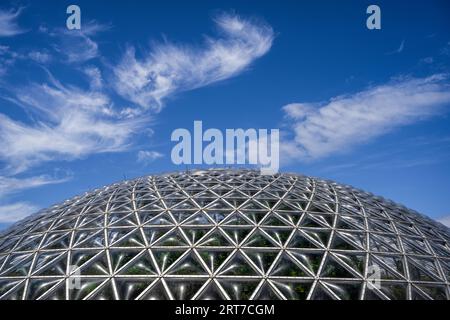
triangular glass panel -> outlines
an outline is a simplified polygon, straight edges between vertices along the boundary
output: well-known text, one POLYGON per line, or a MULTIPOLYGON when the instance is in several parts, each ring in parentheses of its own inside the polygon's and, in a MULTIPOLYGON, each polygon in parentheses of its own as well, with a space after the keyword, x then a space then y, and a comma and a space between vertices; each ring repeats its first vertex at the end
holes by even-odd
POLYGON ((306 300, 307 298, 313 283, 311 280, 307 281, 279 280, 272 280, 271 283, 276 286, 278 290, 282 293, 285 298, 289 300, 306 300))
POLYGON ((277 214, 283 218, 291 223, 291 224, 296 225, 303 216, 306 213, 302 212, 290 212, 276 211, 277 214))
POLYGON ((243 280, 223 279, 218 280, 220 284, 227 294, 232 300, 248 300, 252 296, 260 281, 261 280, 243 280))
POLYGON ((163 213, 163 211, 161 210, 148 210, 144 211, 139 211, 138 214, 139 219, 141 223, 142 224, 146 224, 151 220, 157 216, 163 213))
POLYGON ((245 242, 242 246, 249 247, 278 247, 278 245, 269 237, 260 230, 256 230, 245 242))
POLYGON ((119 273, 121 275, 146 275, 144 276, 153 275, 157 275, 158 273, 154 265, 150 256, 146 250, 144 253, 132 261, 126 264, 126 266, 121 269, 119 273))
POLYGON ((329 239, 331 234, 331 230, 327 229, 302 229, 303 232, 311 238, 322 244, 323 246, 327 246, 328 242, 329 239))
POLYGON ((293 261, 290 257, 290 256, 284 253, 277 262, 271 272, 271 276, 294 277, 303 277, 312 276, 309 274, 293 261))
POLYGON ((349 247, 354 249, 346 249, 349 250, 364 250, 366 242, 366 234, 362 232, 337 231, 336 234, 338 240, 337 244, 344 248, 348 245, 349 245, 349 247))
POLYGON ((85 216, 80 218, 79 222, 78 223, 77 228, 100 228, 104 227, 105 219, 104 215, 87 215, 85 216))
POLYGON ((71 232, 57 232, 55 233, 49 233, 43 243, 41 247, 44 249, 65 249, 69 247, 70 243, 71 232))
POLYGON ((285 201, 280 201, 276 208, 275 209, 278 213, 278 211, 289 212, 299 212, 303 209, 295 205, 295 202, 292 204, 285 201))
POLYGON ((407 298, 407 284, 400 284, 383 282, 380 289, 387 297, 393 300, 406 300, 407 298))
POLYGON ((150 288, 140 299, 145 300, 168 300, 171 298, 170 297, 166 291, 162 282, 162 280, 160 280, 150 288))
POLYGON ((108 261, 105 253, 102 254, 97 256, 93 259, 92 259, 87 263, 82 266, 80 270, 82 275, 107 275, 109 274, 108 261))
POLYGON ((320 243, 308 237, 304 234, 299 231, 295 231, 295 233, 290 240, 287 245, 287 247, 292 248, 296 248, 300 249, 307 248, 319 248, 321 247, 320 243))
POLYGON ((95 231, 97 232, 93 233, 90 231, 85 230, 81 230, 77 232, 75 232, 73 247, 78 248, 94 248, 103 247, 104 245, 104 232, 103 230, 95 231))
POLYGON ((321 277, 324 277, 329 278, 327 277, 335 278, 355 278, 356 276, 350 271, 346 269, 343 265, 339 264, 335 258, 331 256, 329 256, 322 270, 321 277))
POLYGON ((215 229, 215 230, 203 239, 202 240, 199 244, 199 246, 203 247, 204 246, 215 246, 217 247, 230 246, 231 244, 227 239, 219 230, 220 229, 215 229))
POLYGON ((159 239, 159 240, 155 242, 154 246, 187 246, 188 244, 184 237, 180 231, 179 229, 174 229, 176 230, 172 231, 159 239))
MULTIPOLYGON (((214 221, 212 222, 218 223, 222 222, 231 212, 230 210, 205 210, 205 211, 209 217, 214 221)), ((209 221, 208 224, 210 223, 209 221)))
POLYGON ((82 266, 95 256, 101 252, 102 251, 96 250, 74 250, 72 251, 71 252, 71 259, 70 266, 71 264, 73 271, 77 270, 75 269, 82 266))
POLYGON ((191 251, 175 264, 172 266, 168 272, 168 274, 177 275, 208 275, 208 273, 203 266, 193 251, 191 251))
POLYGON ((262 227, 261 230, 262 230, 270 236, 278 245, 282 246, 286 243, 294 229, 292 228, 276 228, 262 227))
POLYGON ((219 249, 215 250, 209 249, 197 249, 197 251, 207 266, 212 273, 216 272, 222 264, 228 257, 232 251, 232 249, 219 249))
POLYGON ((28 254, 30 253, 24 254, 17 253, 15 254, 11 254, 9 258, 4 265, 1 273, 0 274, 2 276, 6 276, 13 277, 17 276, 19 277, 23 276, 27 276, 33 260, 33 254, 28 254))
POLYGON ((59 283, 45 294, 38 299, 42 300, 66 300, 66 290, 65 282, 67 281, 60 281, 59 283))
POLYGON ((104 284, 93 294, 93 295, 89 297, 89 300, 115 300, 116 298, 113 287, 113 281, 111 280, 104 284))
POLYGON ((111 249, 109 253, 111 259, 112 269, 114 273, 116 272, 126 264, 138 255, 141 252, 138 250, 121 250, 111 249))
POLYGON ((237 226, 246 225, 250 225, 253 223, 249 222, 245 217, 244 219, 244 214, 239 213, 238 211, 227 216, 226 220, 222 221, 222 224, 225 225, 239 225, 237 226))
POLYGON ((240 244, 245 238, 253 229, 251 228, 246 228, 226 227, 224 226, 220 228, 232 239, 235 244, 240 244))
POLYGON ((337 257, 343 262, 349 266, 361 275, 365 274, 364 273, 365 265, 365 254, 349 254, 337 253, 333 253, 334 256, 337 257))
POLYGON ((52 276, 59 276, 64 275, 66 274, 67 262, 67 254, 63 254, 56 259, 49 263, 41 269, 35 273, 37 274, 35 275, 52 276))
POLYGON ((13 288, 18 285, 21 281, 23 281, 22 279, 18 280, 4 279, 6 280, 0 280, 0 298, 13 288))
POLYGON ((425 293, 420 290, 413 285, 411 287, 411 300, 431 300, 431 297, 430 297, 425 293))
POLYGON ((31 279, 28 285, 28 290, 27 294, 25 298, 27 300, 35 300, 42 296, 47 292, 50 291, 60 283, 64 281, 65 280, 57 279, 31 279))
POLYGON ((173 264, 185 251, 186 250, 178 250, 156 249, 152 249, 152 253, 158 265, 160 270, 163 272, 173 264))
POLYGON ((115 242, 112 246, 117 247, 141 247, 145 246, 145 242, 141 234, 140 229, 135 229, 132 233, 115 242))
POLYGON ((215 201, 207 206, 206 208, 209 210, 220 210, 224 209, 233 210, 234 208, 229 204, 223 200, 221 199, 217 199, 219 200, 215 201))
POLYGON ((326 281, 328 282, 322 282, 322 285, 326 286, 330 290, 334 292, 341 300, 356 300, 360 299, 363 283, 362 281, 350 282, 332 282, 326 281))
POLYGON ((267 211, 263 210, 255 211, 257 210, 240 210, 242 213, 244 215, 251 220, 254 224, 258 224, 267 214, 267 211))
POLYGON ((142 279, 130 278, 131 279, 123 278, 116 278, 115 280, 118 293, 120 300, 133 300, 137 298, 147 288, 154 282, 156 278, 146 278, 142 279))
POLYGON ((377 291, 374 289, 370 289, 367 286, 364 295, 364 300, 386 300, 386 298, 377 291))
POLYGON ((192 215, 185 220, 183 221, 183 225, 195 225, 193 226, 200 225, 211 225, 212 223, 206 214, 202 214, 204 213, 201 211, 197 213, 192 215))
POLYGON ((431 259, 422 259, 409 257, 408 260, 409 272, 411 280, 418 281, 444 281, 438 276, 439 272, 437 269, 435 262, 431 259))
POLYGON ((225 300, 225 297, 219 288, 214 281, 211 281, 208 285, 203 291, 200 295, 198 295, 196 299, 199 300, 225 300))
POLYGON ((445 286, 439 285, 416 284, 415 284, 418 288, 424 292, 434 300, 447 300, 445 286))
POLYGON ((207 278, 203 279, 191 279, 187 281, 183 279, 173 279, 167 278, 165 280, 170 291, 175 300, 189 300, 193 298, 199 290, 200 290, 207 280, 207 278))
POLYGON ((381 232, 390 233, 394 232, 391 221, 387 220, 374 219, 370 219, 368 220, 370 231, 381 232))
POLYGON ((22 300, 25 287, 25 281, 23 281, 23 282, 12 289, 10 287, 10 290, 2 296, 0 298, 3 300, 22 300))
POLYGON ((168 232, 174 228, 172 227, 147 227, 143 226, 142 229, 147 239, 148 244, 152 245, 163 236, 168 232))
POLYGON ((220 275, 246 276, 255 276, 259 274, 259 273, 244 257, 240 252, 237 252, 231 259, 227 261, 227 263, 222 266, 219 271, 220 275))
POLYGON ((193 209, 195 210, 171 210, 171 213, 172 215, 178 223, 180 223, 190 217, 197 212, 197 209, 193 209))
POLYGON ((272 213, 260 224, 263 226, 290 226, 285 220, 281 218, 277 215, 273 213, 272 213))
POLYGON ((281 299, 275 291, 266 280, 254 297, 253 299, 256 300, 279 300, 281 299))
POLYGON ((273 263, 275 259, 278 255, 278 251, 265 251, 267 250, 256 252, 258 251, 248 250, 243 250, 244 252, 253 262, 259 269, 262 273, 266 274, 270 268, 273 263))
POLYGON ((211 229, 209 228, 188 227, 187 227, 183 228, 182 229, 184 233, 185 233, 188 238, 190 243, 193 244, 197 243, 200 239, 206 235, 211 229))
POLYGON ((84 278, 81 281, 81 285, 79 289, 78 288, 74 288, 71 290, 69 290, 69 299, 72 300, 81 300, 88 296, 89 295, 101 285, 105 280, 104 278, 100 279, 84 278))
POLYGON ((399 247, 398 242, 396 237, 378 234, 370 234, 370 247, 371 251, 387 252, 388 253, 395 252, 399 252, 399 247))
POLYGON ((315 288, 312 294, 311 299, 314 300, 333 300, 337 299, 327 290, 326 290, 324 286, 319 283, 318 283, 315 288))
POLYGON ((313 274, 316 275, 317 273, 323 258, 325 251, 309 251, 291 250, 286 251, 288 252, 294 256, 297 261, 299 261, 302 266, 303 266, 313 274))
POLYGON ((108 228, 106 232, 109 245, 113 246, 125 237, 130 235, 131 233, 136 231, 136 229, 132 228, 108 228))
POLYGON ((424 255, 430 255, 429 249, 428 248, 424 242, 424 240, 420 238, 408 238, 402 237, 402 241, 404 249, 406 253, 410 253, 424 255))
POLYGON ((311 218, 308 214, 305 214, 305 215, 300 223, 300 226, 303 227, 307 227, 320 228, 324 227, 323 225, 319 223, 315 220, 311 218))
POLYGON ((369 266, 376 266, 380 271, 380 279, 397 280, 404 279, 403 274, 403 263, 401 258, 394 256, 383 256, 377 255, 369 259, 369 266))
POLYGON ((171 226, 175 224, 176 222, 172 219, 171 215, 167 212, 164 212, 154 217, 147 222, 146 222, 145 226, 171 226))
POLYGON ((334 237, 331 247, 332 249, 343 250, 357 250, 361 251, 365 249, 364 248, 366 242, 364 233, 360 233, 352 232, 354 233, 347 232, 337 231, 334 237))
POLYGON ((135 214, 132 212, 128 214, 114 214, 108 215, 108 224, 109 226, 118 227, 124 226, 125 227, 129 227, 136 226, 137 222, 135 214))
POLYGON ((49 263, 54 261, 63 254, 62 252, 58 251, 51 251, 49 252, 41 252, 37 255, 34 266, 34 270, 38 270, 49 263))

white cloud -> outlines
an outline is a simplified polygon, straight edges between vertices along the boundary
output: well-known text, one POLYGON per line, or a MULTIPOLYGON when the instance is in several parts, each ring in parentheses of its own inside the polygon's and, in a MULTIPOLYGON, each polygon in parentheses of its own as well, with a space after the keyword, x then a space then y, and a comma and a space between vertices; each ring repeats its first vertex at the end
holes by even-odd
POLYGON ((199 47, 167 43, 155 45, 149 53, 142 59, 137 59, 134 47, 128 48, 121 62, 113 68, 115 79, 115 87, 118 93, 128 100, 133 102, 144 108, 148 108, 158 111, 162 108, 164 98, 176 93, 201 87, 232 77, 240 73, 256 59, 267 53, 271 47, 274 36, 272 28, 266 24, 248 20, 232 15, 222 15, 215 20, 222 37, 214 38, 207 37, 203 46, 199 47))
POLYGON ((27 122, 16 121, 0 113, 0 160, 6 161, 8 175, 24 171, 30 167, 45 161, 80 158, 94 153, 122 151, 128 147, 130 137, 136 132, 140 130, 148 118, 142 115, 139 119, 123 119, 113 107, 108 97, 101 93, 94 91, 86 91, 73 86, 64 86, 53 79, 52 84, 34 84, 14 90, 15 96, 14 101, 32 114, 38 120, 27 122))
POLYGON ((450 215, 446 216, 444 216, 436 220, 439 222, 450 228, 450 215))
POLYGON ((101 89, 103 86, 103 80, 101 72, 99 68, 90 66, 91 67, 87 67, 83 70, 86 76, 89 78, 90 84, 91 89, 101 89))
POLYGON ((147 164, 156 160, 164 156, 162 155, 164 154, 154 151, 146 151, 142 150, 138 152, 137 159, 138 162, 141 163, 147 164))
POLYGON ((26 202, 19 202, 12 204, 0 205, 0 223, 12 223, 20 220, 26 217, 31 214, 38 212, 38 207, 34 205, 30 204, 26 202))
POLYGON ((384 134, 395 128, 422 120, 445 111, 444 106, 450 103, 450 93, 448 79, 446 75, 435 75, 425 78, 400 78, 383 85, 376 86, 357 93, 335 97, 326 102, 318 104, 300 103, 286 105, 283 109, 287 117, 292 121, 291 125, 294 133, 294 140, 288 141, 282 145, 282 150, 295 158, 304 160, 320 158, 339 152, 345 151, 354 146, 384 134))
POLYGON ((17 23, 17 19, 22 11, 23 10, 19 9, 14 12, 13 10, 6 11, 2 10, 0 10, 0 37, 8 37, 17 35, 26 32, 21 28, 19 27, 17 23))
POLYGON ((93 40, 94 36, 101 32, 108 30, 111 27, 108 25, 100 24, 94 21, 90 21, 82 26, 80 30, 57 29, 56 31, 46 31, 50 35, 59 38, 59 44, 55 45, 55 50, 63 54, 69 63, 82 63, 92 59, 97 58, 100 54, 97 42, 93 40))
POLYGON ((20 178, 0 176, 0 198, 5 196, 11 194, 25 190, 51 184, 56 184, 68 181, 70 178, 70 176, 59 178, 52 177, 48 175, 41 175, 27 178, 20 178))
POLYGON ((44 64, 50 62, 52 57, 51 56, 49 53, 41 51, 32 51, 28 53, 28 57, 34 61, 39 63, 44 64))

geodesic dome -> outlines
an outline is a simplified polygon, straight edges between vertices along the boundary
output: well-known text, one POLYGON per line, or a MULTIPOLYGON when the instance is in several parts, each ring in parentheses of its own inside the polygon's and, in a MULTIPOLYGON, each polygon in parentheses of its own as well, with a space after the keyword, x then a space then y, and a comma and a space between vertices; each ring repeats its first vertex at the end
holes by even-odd
POLYGON ((437 222, 395 203, 354 188, 328 181, 292 174, 260 175, 258 171, 217 169, 150 176, 114 184, 79 196, 34 215, 10 228, 0 235, 0 299, 450 299, 450 230, 437 222))

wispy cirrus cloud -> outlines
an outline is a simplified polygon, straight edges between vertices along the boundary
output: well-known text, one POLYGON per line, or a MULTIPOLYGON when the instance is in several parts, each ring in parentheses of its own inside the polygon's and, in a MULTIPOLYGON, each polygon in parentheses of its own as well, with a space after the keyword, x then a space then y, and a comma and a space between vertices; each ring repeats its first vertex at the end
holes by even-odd
POLYGON ((32 60, 36 62, 41 64, 45 64, 51 61, 52 59, 52 58, 51 54, 45 51, 34 50, 29 52, 27 57, 32 60))
POLYGON ((14 97, 10 99, 32 114, 37 120, 26 122, 14 120, 0 113, 0 159, 8 164, 6 170, 11 174, 25 171, 32 166, 48 161, 77 159, 95 153, 124 151, 128 146, 129 138, 140 129, 147 119, 144 115, 138 119, 123 119, 119 113, 114 108, 108 96, 96 91, 84 90, 74 86, 65 86, 53 79, 51 83, 41 84, 32 84, 14 90, 14 97))
POLYGON ((148 164, 164 156, 163 155, 163 154, 159 152, 155 151, 142 150, 138 152, 137 157, 137 162, 144 164, 148 164))
POLYGON ((47 175, 41 175, 25 178, 20 178, 12 177, 0 176, 0 198, 18 192, 32 188, 40 187, 45 185, 56 184, 68 181, 71 177, 70 175, 60 178, 54 177, 47 175))
POLYGON ((0 37, 9 37, 24 33, 24 32, 27 32, 19 26, 17 20, 19 16, 21 13, 22 9, 18 9, 16 10, 0 10, 0 37))
POLYGON ((320 158, 345 151, 355 146, 387 133, 396 128, 416 122, 446 112, 445 106, 450 104, 450 87, 447 75, 438 74, 423 78, 413 78, 407 77, 395 79, 386 84, 375 86, 353 94, 338 96, 321 103, 293 103, 283 107, 286 116, 291 122, 291 126, 295 139, 286 141, 282 146, 286 155, 293 158, 308 160, 320 158))
POLYGON ((19 202, 12 204, 0 205, 0 223, 9 224, 20 220, 38 211, 39 207, 36 206, 27 202, 19 202))
POLYGON ((93 38, 100 33, 110 29, 112 25, 102 24, 92 20, 82 25, 84 26, 79 30, 69 30, 62 28, 50 31, 49 29, 41 29, 41 32, 46 33, 51 36, 57 38, 58 42, 54 44, 54 49, 65 57, 67 62, 72 63, 80 64, 98 57, 100 56, 100 52, 98 44, 93 38))
POLYGON ((216 18, 215 22, 220 32, 220 36, 216 38, 207 37, 204 44, 200 46, 180 45, 169 43, 157 44, 141 59, 137 58, 134 47, 129 47, 121 61, 113 70, 115 79, 114 86, 119 94, 126 99, 144 108, 159 111, 163 105, 163 100, 169 96, 182 91, 191 90, 233 77, 245 70, 253 61, 267 53, 271 47, 274 37, 274 33, 271 27, 265 23, 244 19, 238 16, 225 14, 216 18))

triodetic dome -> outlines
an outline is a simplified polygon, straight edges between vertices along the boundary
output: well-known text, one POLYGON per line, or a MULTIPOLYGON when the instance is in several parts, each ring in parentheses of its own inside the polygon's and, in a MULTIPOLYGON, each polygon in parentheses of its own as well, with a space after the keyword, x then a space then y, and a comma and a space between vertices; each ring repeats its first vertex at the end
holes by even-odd
POLYGON ((222 169, 173 173, 146 177, 114 184, 77 197, 38 213, 8 229, 0 235, 0 299, 450 299, 450 229, 402 206, 366 192, 332 182, 293 174, 260 175, 258 171, 222 169))

